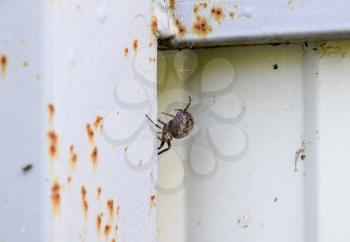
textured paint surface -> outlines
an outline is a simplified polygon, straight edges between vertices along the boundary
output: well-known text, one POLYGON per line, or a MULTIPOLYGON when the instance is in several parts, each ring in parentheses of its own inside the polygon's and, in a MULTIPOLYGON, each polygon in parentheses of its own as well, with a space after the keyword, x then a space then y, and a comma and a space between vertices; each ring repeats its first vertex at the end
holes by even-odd
POLYGON ((0 170, 0 241, 48 241, 52 242, 67 241, 111 241, 148 242, 155 241, 156 231, 156 209, 150 209, 150 197, 156 194, 154 185, 156 160, 155 134, 146 121, 145 113, 153 117, 157 111, 156 88, 156 68, 157 44, 152 23, 151 1, 128 1, 90 0, 79 3, 75 1, 30 1, 23 3, 17 0, 0 2, 0 114, 1 137, 7 137, 0 140, 1 165, 5 168, 0 170))
MULTIPOLYGON (((348 143, 346 134, 348 129, 348 94, 350 90, 347 79, 350 60, 350 42, 326 42, 315 45, 311 44, 250 47, 239 47, 174 51, 161 51, 158 56, 159 110, 172 113, 174 109, 185 104, 188 96, 192 97, 193 105, 189 110, 194 116, 196 124, 192 136, 187 139, 175 141, 171 150, 160 157, 158 186, 159 242, 199 241, 203 242, 220 241, 284 241, 297 242, 348 241, 347 225, 350 218, 348 206, 349 193, 345 192, 349 183, 348 143)), ((168 120, 166 116, 159 114, 160 119, 168 120)))

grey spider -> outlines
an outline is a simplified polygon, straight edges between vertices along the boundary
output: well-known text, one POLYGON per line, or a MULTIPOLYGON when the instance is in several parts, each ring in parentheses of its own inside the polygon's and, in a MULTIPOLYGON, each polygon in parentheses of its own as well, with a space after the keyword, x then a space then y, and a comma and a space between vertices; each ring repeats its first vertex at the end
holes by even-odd
POLYGON ((184 109, 175 109, 177 115, 173 115, 168 113, 162 112, 162 114, 172 117, 172 119, 167 123, 159 119, 158 118, 158 122, 163 125, 162 127, 154 122, 148 115, 146 115, 147 119, 161 131, 158 131, 158 134, 162 134, 160 138, 158 135, 158 139, 162 142, 158 148, 158 156, 164 152, 168 151, 171 147, 171 142, 173 138, 178 139, 184 138, 190 133, 193 128, 194 124, 194 120, 192 114, 187 111, 191 104, 191 98, 189 95, 189 102, 184 109), (161 150, 165 143, 167 143, 168 147, 161 150))

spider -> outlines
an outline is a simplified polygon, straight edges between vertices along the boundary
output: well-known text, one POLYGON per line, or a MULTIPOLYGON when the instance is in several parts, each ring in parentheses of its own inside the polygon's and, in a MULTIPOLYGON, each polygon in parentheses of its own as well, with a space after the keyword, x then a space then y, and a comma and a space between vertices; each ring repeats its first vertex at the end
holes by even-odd
POLYGON ((161 131, 158 131, 158 134, 162 134, 160 138, 158 135, 158 139, 162 142, 158 148, 158 155, 159 155, 167 151, 171 148, 171 142, 173 138, 180 139, 186 137, 190 132, 193 128, 194 122, 192 114, 187 111, 191 104, 191 98, 189 95, 189 102, 184 109, 175 109, 177 115, 173 115, 168 113, 162 112, 162 114, 172 117, 172 119, 167 123, 159 119, 158 118, 158 122, 163 125, 162 127, 154 122, 148 115, 146 115, 147 119, 161 131), (161 150, 165 143, 167 143, 168 147, 161 150))

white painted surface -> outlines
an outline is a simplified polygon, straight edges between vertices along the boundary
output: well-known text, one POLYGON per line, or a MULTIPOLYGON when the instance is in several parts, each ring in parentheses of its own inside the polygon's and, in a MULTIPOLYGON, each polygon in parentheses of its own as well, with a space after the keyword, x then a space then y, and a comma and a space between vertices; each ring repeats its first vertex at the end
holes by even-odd
POLYGON ((0 241, 85 241, 155 241, 156 231, 156 212, 155 207, 158 202, 154 186, 156 159, 156 136, 146 121, 145 114, 155 115, 156 111, 156 40, 151 29, 151 1, 72 1, 47 0, 41 1, 0 1, 0 53, 6 56, 8 63, 1 71, 3 75, 0 80, 0 151, 1 155, 0 188, 0 241), (33 169, 24 174, 20 168, 28 164, 33 164, 33 169), (102 212, 101 225, 98 227, 98 217, 102 212), (94 135, 90 139, 87 130, 87 126, 94 135), (95 124, 99 116, 103 119, 95 124), (50 115, 49 107, 54 110, 50 115), (128 56, 124 54, 128 47, 128 56))
POLYGON ((192 46, 200 45, 204 46, 213 45, 260 43, 277 42, 283 42, 299 40, 324 40, 344 38, 349 38, 350 34, 350 14, 348 10, 350 7, 350 1, 338 0, 331 1, 321 0, 253 0, 249 1, 239 0, 210 0, 206 1, 192 0, 177 0, 175 8, 175 18, 181 22, 187 31, 179 35, 170 42, 171 45, 178 46, 192 46), (194 31, 193 25, 197 22, 197 16, 208 20, 208 25, 212 30, 206 34, 200 35, 194 31), (214 7, 220 8, 221 12, 218 18, 211 12, 214 7), (203 7, 205 2, 207 7, 203 7))
POLYGON ((190 111, 194 114, 196 125, 192 139, 175 141, 173 150, 161 156, 159 163, 159 184, 173 189, 159 190, 159 241, 209 241, 289 241, 293 242, 348 241, 347 222, 350 218, 348 205, 349 199, 347 170, 349 170, 348 155, 347 127, 349 114, 347 107, 349 90, 347 82, 350 46, 348 42, 332 42, 314 46, 291 45, 250 47, 239 47, 174 51, 161 51, 158 74, 165 77, 159 81, 159 111, 170 110, 183 104, 190 94, 195 103, 190 111), (296 152, 301 148, 303 139, 305 143, 305 159, 301 160, 302 152, 297 155, 297 172, 295 168, 296 152), (276 63, 279 69, 273 69, 276 63))

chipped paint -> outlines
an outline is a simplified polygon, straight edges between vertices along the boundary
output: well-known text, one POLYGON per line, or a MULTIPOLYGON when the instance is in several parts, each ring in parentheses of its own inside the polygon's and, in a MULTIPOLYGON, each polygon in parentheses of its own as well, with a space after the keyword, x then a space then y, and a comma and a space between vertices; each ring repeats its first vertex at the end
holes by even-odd
POLYGON ((4 54, 0 54, 0 66, 2 79, 6 79, 6 72, 8 64, 8 59, 6 55, 4 54))

